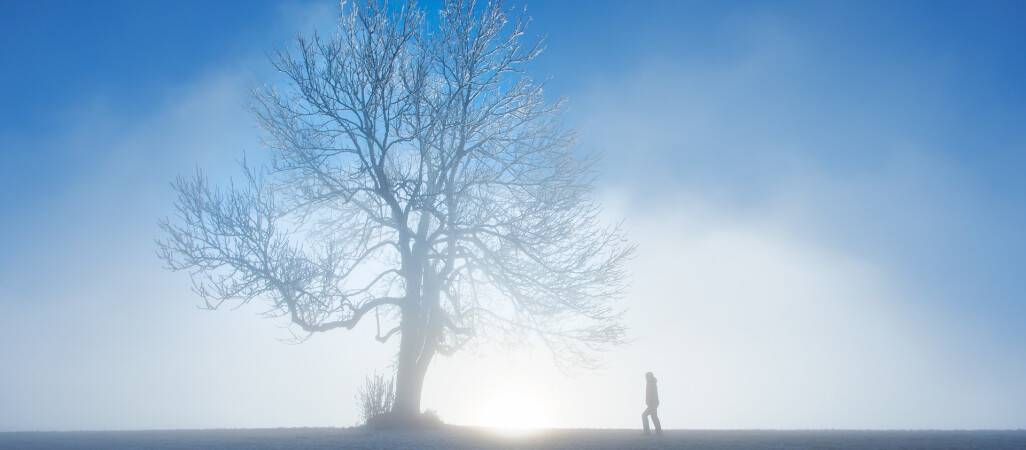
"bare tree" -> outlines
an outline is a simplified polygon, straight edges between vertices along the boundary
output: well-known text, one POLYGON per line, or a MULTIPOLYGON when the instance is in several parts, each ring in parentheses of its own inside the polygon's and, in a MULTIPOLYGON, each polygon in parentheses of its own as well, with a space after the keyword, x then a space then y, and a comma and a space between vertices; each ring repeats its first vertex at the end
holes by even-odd
POLYGON ((338 33, 328 38, 298 36, 295 47, 275 53, 274 64, 288 82, 283 89, 258 88, 252 108, 265 136, 270 162, 257 169, 243 162, 245 184, 213 189, 203 175, 177 180, 176 218, 161 223, 167 239, 159 241, 161 255, 170 269, 191 271, 196 292, 214 309, 226 301, 246 303, 255 298, 267 299, 271 314, 285 316, 307 333, 353 327, 370 314, 378 323, 377 339, 383 342, 399 335, 394 413, 411 416, 418 414, 425 371, 436 354, 448 355, 479 338, 516 343, 535 337, 550 346, 558 362, 586 366, 595 363, 594 352, 623 342, 622 311, 612 307, 625 288, 624 262, 634 251, 619 226, 603 226, 598 219, 599 207, 591 198, 596 157, 577 157, 573 151, 574 132, 561 124, 562 101, 546 102, 541 85, 528 77, 526 65, 542 51, 541 42, 524 38, 528 19, 498 5, 446 0, 432 28, 413 2, 398 7, 371 3, 343 8, 338 33))

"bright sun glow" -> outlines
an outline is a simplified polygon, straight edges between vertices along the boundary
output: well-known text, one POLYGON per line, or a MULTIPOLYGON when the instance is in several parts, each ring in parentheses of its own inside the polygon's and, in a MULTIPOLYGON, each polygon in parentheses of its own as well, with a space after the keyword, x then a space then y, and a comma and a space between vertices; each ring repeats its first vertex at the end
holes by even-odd
POLYGON ((551 415, 548 408, 533 395, 520 391, 504 391, 484 401, 479 413, 479 425, 492 428, 503 434, 511 434, 515 435, 528 434, 541 428, 550 426, 551 415))

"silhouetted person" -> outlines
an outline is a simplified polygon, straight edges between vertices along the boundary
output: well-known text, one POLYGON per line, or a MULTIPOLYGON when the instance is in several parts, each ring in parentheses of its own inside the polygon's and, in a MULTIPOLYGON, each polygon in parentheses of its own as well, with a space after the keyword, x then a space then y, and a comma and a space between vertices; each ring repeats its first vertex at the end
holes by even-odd
POLYGON ((658 391, 656 386, 657 381, 652 372, 646 372, 646 403, 647 407, 642 415, 644 430, 645 434, 650 434, 648 419, 650 415, 655 428, 656 433, 660 435, 662 434, 660 421, 658 417, 657 410, 659 403, 658 391))

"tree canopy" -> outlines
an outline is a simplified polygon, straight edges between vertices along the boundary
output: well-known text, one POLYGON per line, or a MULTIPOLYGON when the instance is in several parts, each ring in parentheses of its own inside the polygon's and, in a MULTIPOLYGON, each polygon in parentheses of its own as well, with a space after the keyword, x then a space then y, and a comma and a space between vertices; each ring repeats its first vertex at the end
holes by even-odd
POLYGON ((542 52, 542 42, 525 37, 528 18, 496 3, 448 0, 431 20, 413 1, 396 6, 372 1, 344 6, 336 34, 299 36, 291 48, 274 51, 273 64, 283 76, 283 85, 256 88, 251 108, 263 132, 268 163, 256 166, 242 162, 243 181, 217 188, 201 174, 176 180, 175 215, 160 222, 166 236, 159 243, 161 257, 170 269, 191 272, 195 290, 210 308, 259 299, 268 303, 270 314, 285 317, 307 333, 350 328, 370 316, 379 322, 377 339, 385 342, 398 335, 396 410, 410 414, 418 412, 423 376, 434 354, 450 354, 482 337, 511 342, 540 338, 564 364, 594 364, 594 352, 625 341, 622 313, 613 303, 625 289, 624 263, 635 251, 618 225, 604 225, 592 195, 597 157, 574 152, 574 131, 562 122, 563 100, 547 101, 542 83, 529 76, 529 62, 542 52))

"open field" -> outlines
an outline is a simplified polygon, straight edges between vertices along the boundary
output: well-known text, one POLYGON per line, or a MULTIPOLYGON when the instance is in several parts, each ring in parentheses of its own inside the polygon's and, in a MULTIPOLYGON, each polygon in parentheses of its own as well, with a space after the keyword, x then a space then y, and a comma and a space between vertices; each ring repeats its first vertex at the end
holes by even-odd
POLYGON ((132 431, 34 432, 16 432, 0 433, 0 449, 39 449, 48 448, 90 449, 126 448, 149 449, 279 449, 300 448, 317 449, 340 448, 372 449, 416 448, 435 449, 466 448, 548 448, 573 449, 672 448, 705 449, 967 449, 1026 449, 1026 430, 1010 431, 846 431, 824 430, 792 431, 752 430, 668 430, 661 436, 644 436, 640 430, 580 429, 555 429, 520 435, 501 434, 491 430, 467 427, 450 427, 437 431, 372 432, 356 428, 300 428, 132 431))

